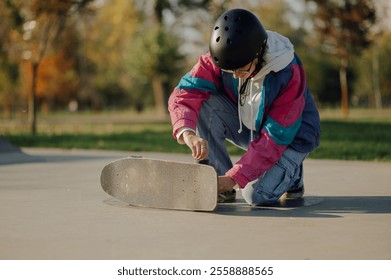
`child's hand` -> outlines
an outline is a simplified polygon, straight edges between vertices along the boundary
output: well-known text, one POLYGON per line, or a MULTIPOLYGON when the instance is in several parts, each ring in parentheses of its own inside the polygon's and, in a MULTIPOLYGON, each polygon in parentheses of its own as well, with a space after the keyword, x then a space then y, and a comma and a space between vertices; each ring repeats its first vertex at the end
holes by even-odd
POLYGON ((183 134, 183 140, 187 146, 191 149, 193 158, 197 160, 202 160, 207 158, 208 154, 208 142, 202 138, 199 137, 194 134, 194 132, 190 131, 185 131, 183 134))

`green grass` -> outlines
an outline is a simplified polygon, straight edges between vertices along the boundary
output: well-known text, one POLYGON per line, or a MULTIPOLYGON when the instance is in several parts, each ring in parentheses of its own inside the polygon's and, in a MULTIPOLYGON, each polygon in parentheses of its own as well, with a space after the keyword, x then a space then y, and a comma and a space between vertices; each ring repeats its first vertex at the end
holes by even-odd
POLYGON ((36 136, 32 136, 28 134, 21 134, 7 135, 6 138, 12 143, 18 146, 29 147, 44 147, 72 149, 92 149, 111 150, 144 151, 169 152, 184 152, 187 150, 178 145, 169 132, 146 130, 145 131, 135 132, 120 132, 105 134, 84 133, 74 134, 67 133, 59 134, 54 134, 40 133, 36 136))
MULTIPOLYGON (((137 151, 147 151, 177 153, 189 153, 188 148, 183 145, 178 145, 172 136, 171 126, 167 118, 161 119, 150 114, 142 116, 127 112, 116 113, 85 114, 70 114, 65 113, 40 116, 38 124, 38 134, 34 136, 26 132, 28 129, 25 121, 0 121, 0 135, 15 145, 22 147, 48 147, 70 149, 91 149, 137 151)), ((391 161, 391 111, 385 111, 381 114, 364 111, 350 113, 354 116, 346 120, 338 116, 338 112, 331 113, 328 110, 326 116, 321 116, 321 145, 311 154, 309 158, 328 159, 382 161, 391 161)), ((232 155, 239 155, 244 152, 229 143, 228 148, 232 155)))
POLYGON ((325 158, 333 159, 362 160, 391 161, 391 123, 381 122, 355 121, 338 121, 326 120, 321 122, 321 144, 309 157, 322 159, 325 158))

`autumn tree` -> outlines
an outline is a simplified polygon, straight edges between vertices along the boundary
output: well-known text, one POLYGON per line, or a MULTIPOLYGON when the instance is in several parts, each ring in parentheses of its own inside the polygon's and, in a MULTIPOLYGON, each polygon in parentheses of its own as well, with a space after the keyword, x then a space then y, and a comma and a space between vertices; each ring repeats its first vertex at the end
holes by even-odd
POLYGON ((315 28, 319 33, 323 46, 323 50, 329 54, 337 56, 340 62, 339 79, 340 77, 342 115, 348 117, 349 100, 348 87, 347 70, 349 66, 349 58, 353 55, 358 55, 361 51, 369 46, 371 42, 370 33, 370 27, 374 24, 376 17, 375 9, 371 0, 330 0, 326 1, 318 0, 305 0, 316 4, 314 23, 315 28))
POLYGON ((10 12, 10 19, 14 24, 14 32, 12 34, 12 39, 13 51, 18 50, 21 52, 21 56, 26 62, 30 63, 32 76, 30 90, 28 96, 28 109, 30 129, 34 135, 36 132, 36 114, 37 110, 36 105, 37 77, 39 67, 43 59, 47 52, 54 44, 58 39, 65 26, 68 17, 71 12, 74 12, 83 7, 92 0, 33 0, 29 1, 17 0, 5 0, 6 7, 10 12))
POLYGON ((62 34, 62 38, 60 46, 53 52, 48 53, 42 60, 39 69, 37 77, 36 90, 37 98, 41 109, 45 111, 49 111, 60 106, 68 105, 70 99, 76 99, 76 93, 78 90, 79 82, 79 78, 77 66, 77 56, 75 50, 78 46, 75 29, 69 25, 62 34))

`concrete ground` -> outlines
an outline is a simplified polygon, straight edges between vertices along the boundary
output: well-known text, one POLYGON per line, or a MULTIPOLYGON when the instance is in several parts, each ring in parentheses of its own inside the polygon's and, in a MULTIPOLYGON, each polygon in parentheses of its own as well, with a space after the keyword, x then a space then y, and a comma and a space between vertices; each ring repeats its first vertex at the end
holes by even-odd
POLYGON ((133 155, 182 161, 192 161, 189 155, 169 154, 116 152, 44 149, 25 149, 0 152, 0 259, 93 259, 258 259, 335 259, 391 259, 391 163, 362 162, 307 159, 305 163, 305 177, 306 195, 303 200, 287 202, 274 207, 255 208, 246 205, 240 195, 236 203, 218 206, 216 210, 210 213, 164 210, 132 207, 112 198, 102 191, 99 180, 101 170, 107 163, 126 156, 133 155))

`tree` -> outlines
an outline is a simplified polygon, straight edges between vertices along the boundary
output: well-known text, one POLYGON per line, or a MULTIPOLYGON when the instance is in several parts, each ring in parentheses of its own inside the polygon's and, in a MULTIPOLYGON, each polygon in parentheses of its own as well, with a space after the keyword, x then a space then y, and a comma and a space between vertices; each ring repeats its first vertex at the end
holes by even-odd
POLYGON ((77 98, 83 103, 89 103, 94 110, 98 110, 105 106, 112 105, 119 105, 123 106, 128 105, 127 102, 120 102, 129 100, 134 90, 133 86, 130 82, 125 60, 129 52, 132 53, 136 51, 129 48, 129 42, 133 42, 133 36, 140 23, 140 15, 136 8, 136 0, 112 0, 108 1, 101 1, 95 4, 93 12, 84 12, 74 18, 79 30, 80 43, 79 55, 81 88, 77 98))
POLYGON ((391 103, 391 78, 391 32, 383 32, 383 33, 377 37, 375 42, 371 47, 364 51, 362 55, 355 60, 355 68, 357 68, 358 74, 357 80, 354 85, 355 91, 354 100, 357 105, 367 105, 380 109, 390 105, 391 103))
POLYGON ((75 34, 75 30, 72 25, 67 27, 62 34, 62 42, 55 52, 50 52, 43 58, 37 74, 37 81, 36 96, 43 110, 48 111, 54 109, 55 107, 68 105, 70 99, 75 97, 75 93, 78 89, 79 81, 76 64, 77 64, 77 56, 74 50, 79 46, 75 34))
POLYGON ((171 80, 175 77, 175 81, 177 82, 178 75, 183 69, 184 56, 179 51, 182 41, 183 28, 180 32, 174 32, 166 18, 175 18, 175 23, 184 14, 189 10, 196 10, 201 9, 205 10, 212 0, 156 0, 154 1, 145 1, 139 9, 143 11, 141 20, 143 24, 139 26, 130 44, 131 52, 127 54, 128 67, 133 71, 129 71, 139 93, 136 98, 139 103, 144 103, 144 99, 148 97, 148 92, 152 91, 155 108, 158 115, 165 115, 167 112, 167 92, 172 90, 171 80))
POLYGON ((179 0, 175 4, 167 0, 155 0, 154 9, 155 26, 157 31, 155 40, 160 51, 158 50, 155 71, 152 72, 152 84, 155 97, 155 104, 158 114, 163 114, 167 112, 166 107, 164 86, 163 85, 166 67, 172 67, 172 65, 166 64, 164 63, 166 55, 175 55, 179 46, 175 46, 170 42, 168 33, 164 29, 164 11, 169 10, 174 14, 182 8, 190 9, 195 8, 204 7, 209 4, 210 0, 203 0, 199 1, 189 0, 179 0))
MULTIPOLYGON (((391 29, 391 24, 390 26, 389 20, 391 13, 391 3, 386 0, 384 1, 376 1, 377 19, 378 17, 377 23, 373 29, 372 33, 374 38, 374 43, 372 47, 372 57, 371 61, 372 69, 372 84, 374 96, 375 106, 378 109, 382 109, 383 105, 381 90, 381 73, 383 69, 380 69, 380 57, 382 50, 381 45, 381 41, 384 41, 386 33, 391 29)), ((388 61, 386 60, 381 60, 383 67, 383 63, 388 61)), ((385 64, 386 68, 387 70, 387 64, 385 64)))
POLYGON ((349 100, 348 87, 347 70, 349 66, 349 58, 353 55, 358 55, 361 51, 369 46, 371 42, 370 33, 371 26, 375 23, 376 15, 375 9, 371 0, 331 0, 327 1, 317 0, 305 0, 308 2, 314 2, 317 6, 315 13, 314 25, 320 36, 323 46, 323 50, 328 53, 339 57, 340 65, 339 75, 341 90, 341 101, 342 115, 348 117, 349 100))
POLYGON ((90 0, 64 0, 60 1, 52 0, 34 0, 30 1, 16 0, 5 0, 6 8, 10 10, 11 19, 14 23, 13 41, 14 48, 21 51, 21 55, 25 61, 30 63, 32 75, 30 91, 28 98, 28 109, 30 129, 32 134, 36 133, 36 114, 37 110, 36 105, 37 76, 39 67, 45 55, 58 39, 65 26, 69 14, 85 6, 90 0))
POLYGON ((172 85, 172 78, 178 76, 178 72, 182 69, 183 56, 178 53, 178 39, 171 34, 164 32, 160 29, 154 28, 150 28, 144 30, 133 37, 129 47, 133 51, 128 53, 127 58, 127 64, 129 76, 134 86, 133 95, 134 103, 141 107, 149 103, 154 103, 157 114, 164 115, 166 108, 166 92, 172 85), (149 95, 148 92, 153 92, 153 96, 149 95))
POLYGON ((12 57, 12 53, 9 53, 13 28, 17 25, 20 20, 17 16, 12 10, 7 9, 6 2, 0 1, 0 103, 2 107, 3 113, 3 118, 9 118, 11 115, 12 108, 15 104, 17 93, 16 89, 18 84, 19 74, 17 59, 14 57, 12 57))

